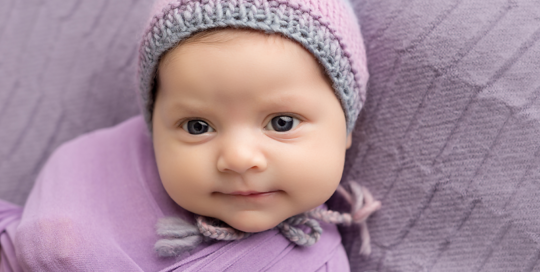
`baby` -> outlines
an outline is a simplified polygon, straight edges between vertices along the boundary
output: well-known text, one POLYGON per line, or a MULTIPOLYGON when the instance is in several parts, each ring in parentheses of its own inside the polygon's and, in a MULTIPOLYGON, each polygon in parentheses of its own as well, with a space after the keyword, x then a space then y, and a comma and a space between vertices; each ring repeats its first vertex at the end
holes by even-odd
MULTIPOLYGON (((143 43, 142 60, 142 92, 147 101, 147 121, 152 127, 155 153, 160 176, 166 191, 176 203, 195 214, 218 219, 232 227, 221 239, 243 238, 245 233, 260 232, 273 228, 291 217, 314 209, 328 200, 338 187, 344 163, 345 151, 351 144, 351 132, 359 107, 359 92, 363 94, 366 67, 352 67, 355 61, 363 62, 359 31, 351 38, 360 44, 351 45, 352 54, 346 51, 344 43, 351 40, 332 37, 340 32, 350 31, 357 24, 348 4, 340 0, 332 2, 297 2, 288 11, 285 3, 257 1, 243 3, 234 1, 204 1, 182 7, 175 4, 168 6, 154 19, 152 28, 143 43), (327 21, 317 17, 310 17, 309 8, 317 8, 342 28, 333 34, 327 21), (201 8, 200 21, 190 24, 181 19, 182 10, 196 12, 201 8), (260 17, 251 22, 235 21, 235 16, 242 16, 242 7, 252 9, 249 16, 260 17), (238 14, 224 12, 216 16, 212 9, 220 10, 239 4, 238 14), (281 16, 298 16, 298 22, 283 22, 281 16), (317 60, 308 50, 316 54, 317 60)), ((186 247, 183 241, 175 254, 174 243, 164 242, 156 246, 161 255, 175 255, 186 247)), ((334 223, 352 223, 335 213, 327 213, 333 215, 313 217, 334 223)), ((377 203, 356 214, 361 214, 378 207, 377 203)), ((164 235, 182 237, 186 234, 165 232, 164 235)), ((198 218, 199 229, 203 234, 207 231, 198 218)), ((300 244, 310 244, 317 241, 297 242, 296 237, 291 240, 300 244)), ((175 221, 162 221, 170 225, 175 221)), ((207 232, 206 236, 219 236, 207 232)), ((169 231, 171 226, 161 226, 169 231)))
MULTIPOLYGON (((279 271, 348 271, 347 257, 335 227, 326 223, 363 224, 363 251, 367 254, 369 242, 364 220, 380 206, 365 189, 351 183, 351 194, 339 186, 343 169, 346 149, 351 146, 351 133, 365 96, 367 74, 363 45, 356 19, 347 0, 159 0, 156 4, 140 50, 140 81, 145 120, 135 117, 115 127, 83 136, 61 147, 49 160, 37 181, 16 231, 14 244, 17 260, 25 270, 56 271, 63 270, 182 271, 186 270, 219 271, 225 270, 244 271, 272 270, 279 271), (324 204, 337 189, 350 204, 352 212, 343 214, 326 210, 324 204), (153 229, 159 218, 158 233, 163 239, 159 240, 153 229), (155 242, 158 254, 148 253, 155 242), (211 240, 237 240, 232 242, 211 240)), ((12 267, 20 267, 9 257, 12 267)))

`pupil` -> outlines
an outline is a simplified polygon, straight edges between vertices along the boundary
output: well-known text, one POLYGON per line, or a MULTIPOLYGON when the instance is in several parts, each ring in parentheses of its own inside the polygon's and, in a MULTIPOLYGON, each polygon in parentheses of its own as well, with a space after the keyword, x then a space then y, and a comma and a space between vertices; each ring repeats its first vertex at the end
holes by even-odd
POLYGON ((205 122, 198 120, 192 120, 188 122, 188 129, 190 134, 200 134, 204 133, 208 131, 208 126, 205 122))
POLYGON ((293 125, 293 118, 288 116, 277 116, 279 117, 274 117, 272 120, 272 125, 275 130, 280 132, 287 131, 291 129, 293 125))

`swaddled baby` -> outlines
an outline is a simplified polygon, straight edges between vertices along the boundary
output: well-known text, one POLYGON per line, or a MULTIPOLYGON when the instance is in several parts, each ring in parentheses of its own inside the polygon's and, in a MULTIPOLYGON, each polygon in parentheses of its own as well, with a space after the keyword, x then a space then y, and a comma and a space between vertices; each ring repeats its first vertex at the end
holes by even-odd
POLYGON ((343 188, 340 184, 346 150, 351 144, 351 133, 364 100, 367 75, 364 50, 360 30, 349 3, 344 0, 161 0, 156 3, 141 45, 140 56, 140 86, 145 118, 135 117, 115 127, 83 136, 61 147, 51 158, 42 172, 30 197, 16 234, 15 245, 18 261, 28 270, 85 270, 200 271, 255 271, 264 270, 287 271, 345 271, 349 269, 346 254, 335 226, 329 224, 362 224, 362 251, 369 254, 369 238, 365 224, 366 218, 381 206, 365 189, 354 183, 343 188), (351 205, 351 213, 340 213, 326 210, 324 204, 337 190, 351 205))
MULTIPOLYGON (((319 230, 312 222, 310 236, 282 221, 309 211, 308 216, 334 223, 363 222, 366 213, 355 210, 351 216, 314 209, 325 202, 336 190, 341 177, 346 149, 351 145, 351 131, 363 98, 363 87, 366 78, 360 34, 350 7, 344 1, 286 3, 258 1, 205 1, 185 6, 169 4, 156 16, 143 44, 141 63, 143 97, 146 101, 146 118, 153 132, 154 147, 161 180, 170 196, 182 207, 198 215, 198 229, 206 236, 225 240, 244 238, 248 233, 264 231, 278 226, 288 238, 300 245, 309 245, 317 241, 319 230), (219 219, 232 228, 211 228, 204 217, 219 219), (197 19, 190 22, 180 15, 193 12, 197 19), (328 18, 317 17, 316 9, 328 18), (347 52, 346 42, 353 43, 347 52)), ((172 232, 174 221, 162 221, 163 235, 184 238, 174 250, 175 243, 157 243, 157 251, 166 256, 182 251, 192 229, 181 230, 183 223, 178 221, 179 232, 172 232)), ((354 189, 353 202, 363 193, 361 189, 354 189)), ((305 224, 310 220, 298 217, 291 221, 305 224)))

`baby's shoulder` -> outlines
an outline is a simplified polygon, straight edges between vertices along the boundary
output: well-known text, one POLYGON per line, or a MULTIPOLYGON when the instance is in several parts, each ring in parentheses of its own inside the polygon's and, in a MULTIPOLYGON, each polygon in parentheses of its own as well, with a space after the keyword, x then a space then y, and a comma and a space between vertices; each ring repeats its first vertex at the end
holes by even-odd
POLYGON ((115 184, 133 183, 133 179, 144 179, 148 176, 155 176, 153 166, 155 162, 151 140, 145 123, 141 115, 127 120, 113 127, 97 130, 78 137, 60 146, 50 157, 41 170, 29 199, 30 203, 36 197, 40 199, 38 202, 48 198, 65 199, 64 203, 81 200, 82 196, 87 197, 101 197, 102 188, 109 188, 104 192, 110 191, 115 184))
POLYGON ((154 225, 158 216, 162 216, 152 194, 155 190, 150 186, 160 186, 152 163, 153 157, 151 141, 143 118, 138 115, 111 128, 102 129, 80 136, 64 144, 55 151, 42 169, 27 200, 21 220, 17 228, 15 243, 17 248, 24 254, 18 259, 33 271, 105 271, 107 266, 132 267, 137 265, 124 250, 125 246, 140 243, 147 245, 143 251, 130 252, 136 257, 153 256, 152 248, 155 238, 154 225), (97 258, 101 260, 96 263, 91 263, 97 258), (106 267, 96 268, 102 265, 106 267))

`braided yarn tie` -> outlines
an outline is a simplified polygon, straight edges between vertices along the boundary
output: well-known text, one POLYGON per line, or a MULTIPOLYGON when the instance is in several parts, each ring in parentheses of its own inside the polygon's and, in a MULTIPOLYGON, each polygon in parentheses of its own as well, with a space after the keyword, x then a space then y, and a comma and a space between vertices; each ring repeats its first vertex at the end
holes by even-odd
MULTIPOLYGON (((361 239, 360 254, 367 255, 371 254, 370 239, 366 221, 370 215, 381 207, 381 202, 375 201, 369 190, 353 182, 350 185, 352 193, 347 192, 341 185, 337 190, 351 205, 351 213, 341 213, 320 208, 316 208, 301 214, 290 217, 276 226, 287 239, 300 246, 310 246, 314 244, 321 238, 322 228, 317 220, 333 224, 340 224, 348 226, 355 224, 359 225, 361 239), (302 230, 301 226, 308 227, 309 233, 302 230)), ((251 233, 241 231, 227 225, 223 226, 221 221, 200 215, 196 217, 196 227, 178 218, 164 218, 158 222, 158 235, 165 237, 156 243, 155 248, 159 255, 163 257, 176 256, 197 246, 205 237, 217 240, 239 240, 248 237, 251 233)))
POLYGON ((214 225, 215 220, 208 217, 202 216, 197 216, 197 227, 202 235, 206 237, 218 240, 237 240, 242 239, 251 235, 251 233, 244 232, 233 228, 229 226, 225 227, 222 227, 214 225))
POLYGON ((333 224, 342 224, 348 226, 354 223, 352 216, 348 213, 340 213, 336 211, 328 210, 317 208, 306 212, 306 213, 309 217, 322 221, 333 224))
POLYGON ((309 218, 304 214, 291 217, 276 226, 284 236, 291 241, 301 246, 310 246, 314 244, 319 240, 322 233, 322 229, 320 225, 316 220, 309 218), (307 233, 300 229, 294 226, 300 226, 303 225, 307 226, 311 231, 307 233))
MULTIPOLYGON (((310 246, 314 244, 319 240, 322 233, 322 228, 317 220, 333 224, 340 224, 348 226, 355 224, 360 225, 361 230, 360 234, 362 242, 360 249, 360 254, 367 255, 371 254, 370 239, 366 221, 370 215, 381 207, 381 203, 375 200, 367 188, 361 186, 351 181, 350 185, 352 193, 348 193, 340 184, 338 191, 351 204, 351 213, 342 213, 335 211, 320 208, 316 208, 304 213, 289 218, 277 225, 277 227, 286 238, 300 246, 310 246), (303 225, 311 229, 307 234, 299 227, 303 225)), ((203 216, 197 216, 197 223, 200 233, 207 237, 219 240, 236 240, 244 238, 250 235, 250 233, 243 232, 230 227, 218 227, 213 225, 213 220, 203 216)))
MULTIPOLYGON (((308 217, 304 214, 300 214, 287 219, 276 226, 284 236, 292 242, 302 246, 308 246, 312 245, 318 241, 322 233, 322 229, 317 221, 308 217), (306 233, 298 227, 303 225, 307 226, 311 231, 306 233)), ((204 216, 197 216, 197 227, 199 231, 203 236, 217 240, 237 240, 245 238, 251 235, 251 233, 240 231, 229 226, 223 227, 215 226, 215 220, 204 216)))

